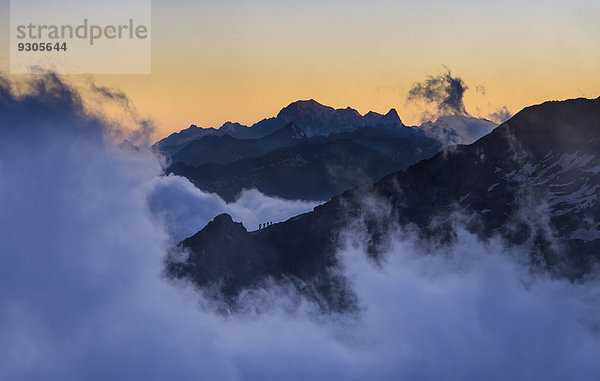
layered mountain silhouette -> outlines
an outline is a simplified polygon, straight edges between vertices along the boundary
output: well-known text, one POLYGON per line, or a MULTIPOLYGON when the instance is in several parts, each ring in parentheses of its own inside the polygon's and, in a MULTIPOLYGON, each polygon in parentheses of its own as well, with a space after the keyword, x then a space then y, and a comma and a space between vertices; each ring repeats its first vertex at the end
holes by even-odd
POLYGON ((348 139, 337 139, 332 141, 316 144, 307 141, 289 148, 277 149, 257 158, 247 158, 223 165, 211 163, 196 167, 189 166, 180 162, 170 167, 169 172, 188 178, 195 186, 202 190, 219 194, 225 201, 232 202, 243 189, 257 189, 265 194, 289 199, 328 200, 334 195, 352 188, 358 184, 374 181, 403 167, 401 163, 395 162, 389 157, 371 148, 355 143, 348 139))
MULTIPOLYGON (((367 135, 385 135, 399 138, 415 134, 422 136, 435 125, 436 135, 456 135, 455 140, 466 135, 476 139, 491 131, 496 125, 484 119, 465 117, 457 118, 461 123, 448 123, 453 119, 448 117, 446 123, 441 119, 434 123, 428 122, 418 127, 408 127, 403 124, 395 109, 392 109, 385 115, 370 111, 363 116, 356 110, 349 107, 344 109, 335 109, 312 100, 294 102, 282 109, 276 117, 265 119, 249 127, 237 123, 227 122, 218 129, 212 128, 201 128, 194 125, 177 133, 172 134, 156 143, 157 149, 171 156, 176 154, 193 141, 208 136, 219 136, 226 135, 239 139, 258 139, 273 133, 292 122, 309 137, 320 136, 327 136, 338 133, 358 130, 367 135), (467 128, 471 128, 471 123, 478 126, 485 125, 489 127, 477 137, 460 130, 467 128)), ((452 141, 452 143, 470 143, 473 141, 452 141)))
POLYGON ((284 127, 262 138, 248 139, 238 139, 227 134, 219 136, 215 135, 209 136, 194 140, 172 157, 172 163, 182 163, 189 166, 200 166, 209 163, 222 164, 226 164, 240 159, 252 157, 258 157, 276 149, 295 145, 307 139, 307 135, 293 123, 291 122, 284 127))
POLYGON ((344 109, 335 109, 331 107, 323 105, 313 100, 306 101, 298 101, 291 104, 280 111, 276 119, 288 122, 294 122, 309 136, 324 136, 334 133, 353 130, 363 127, 380 127, 380 129, 402 129, 406 128, 401 121, 395 109, 391 109, 385 116, 371 111, 363 116, 356 110, 349 107, 344 109))
POLYGON ((465 117, 444 117, 419 127, 406 127, 393 108, 385 115, 373 112, 362 115, 352 108, 337 109, 309 100, 295 102, 282 109, 276 117, 263 120, 250 127, 228 122, 219 129, 202 129, 194 126, 161 140, 155 146, 169 156, 172 164, 166 171, 185 176, 201 190, 217 193, 227 201, 233 201, 243 189, 254 188, 273 196, 311 200, 327 200, 336 194, 365 182, 372 182, 389 173, 406 168, 437 153, 446 145, 458 143, 469 143, 488 133, 495 125, 487 120, 465 117))
POLYGON ((226 214, 218 216, 202 230, 177 246, 190 254, 185 260, 168 259, 166 268, 171 276, 190 280, 200 287, 218 286, 221 294, 232 301, 243 290, 259 287, 265 279, 290 280, 301 290, 328 308, 341 309, 352 308, 354 298, 345 281, 330 270, 337 265, 336 252, 341 242, 341 234, 351 226, 358 228, 367 236, 369 254, 376 258, 387 249, 391 233, 399 227, 411 226, 422 239, 435 241, 440 245, 451 244, 455 238, 455 226, 458 222, 483 240, 498 236, 506 245, 519 247, 529 253, 532 268, 551 272, 556 276, 578 279, 592 271, 600 258, 600 99, 580 99, 547 103, 527 108, 473 144, 453 146, 405 170, 388 175, 376 183, 366 184, 341 194, 310 212, 258 231, 249 231, 226 214))
POLYGON ((294 102, 281 110, 276 117, 265 119, 249 127, 237 123, 227 122, 218 129, 210 128, 200 128, 194 125, 159 141, 156 145, 158 149, 170 155, 174 155, 195 139, 213 135, 227 135, 240 139, 257 139, 271 134, 292 122, 309 137, 316 136, 326 136, 332 133, 354 130, 361 127, 377 127, 381 130, 393 129, 395 134, 399 130, 406 129, 400 133, 407 135, 411 133, 411 129, 403 125, 396 111, 392 109, 385 116, 371 111, 363 117, 355 110, 349 107, 345 109, 335 109, 312 100, 294 102))

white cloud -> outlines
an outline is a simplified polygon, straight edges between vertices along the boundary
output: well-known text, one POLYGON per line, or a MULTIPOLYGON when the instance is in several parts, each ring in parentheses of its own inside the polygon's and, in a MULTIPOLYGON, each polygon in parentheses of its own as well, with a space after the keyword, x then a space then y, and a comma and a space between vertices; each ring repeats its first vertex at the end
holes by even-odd
MULTIPOLYGON (((358 245, 339 251, 363 307, 358 316, 318 315, 307 301, 290 311, 285 289, 271 288, 262 294, 272 303, 267 312, 222 316, 200 307, 202 301, 192 288, 170 284, 162 278, 164 250, 171 245, 167 230, 152 213, 147 202, 158 191, 165 197, 187 195, 201 215, 215 208, 231 208, 190 188, 188 184, 174 178, 157 178, 161 166, 151 154, 120 152, 102 140, 103 126, 77 114, 70 106, 59 110, 53 101, 0 99, 0 266, 0 380, 143 380, 396 379, 527 380, 598 379, 600 345, 600 310, 598 282, 576 284, 531 274, 512 259, 520 253, 508 253, 498 242, 483 243, 461 230, 457 244, 442 253, 430 254, 408 234, 397 236, 382 267, 372 264, 358 245)), ((244 211, 262 212, 251 201, 263 198, 252 193, 237 204, 241 219, 244 211)), ((194 220, 175 206, 169 206, 177 221, 194 220)))
POLYGON ((242 222, 248 231, 259 229, 259 224, 267 222, 277 223, 311 210, 321 202, 294 200, 288 200, 267 196, 255 189, 243 191, 235 202, 227 204, 219 195, 201 191, 192 184, 185 178, 173 175, 154 179, 156 184, 149 197, 149 202, 153 212, 162 218, 172 238, 172 242, 176 243, 200 230, 216 216, 222 213, 229 213, 235 221, 242 222))

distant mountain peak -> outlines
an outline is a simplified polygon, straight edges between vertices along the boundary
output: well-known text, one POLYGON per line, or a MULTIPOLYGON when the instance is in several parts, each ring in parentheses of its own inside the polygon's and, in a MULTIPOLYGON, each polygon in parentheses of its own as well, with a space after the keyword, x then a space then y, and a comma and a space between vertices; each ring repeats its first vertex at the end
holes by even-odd
POLYGON ((248 127, 239 123, 235 122, 227 121, 219 128, 220 132, 228 133, 232 132, 234 133, 240 130, 241 129, 247 129, 248 127))
POLYGON ((355 109, 349 106, 344 110, 346 111, 353 114, 358 117, 362 117, 362 115, 355 109))
POLYGON ((290 121, 294 121, 293 118, 300 116, 302 117, 314 114, 336 111, 333 107, 326 106, 312 99, 309 100, 299 100, 291 103, 285 107, 278 113, 277 118, 281 118, 290 121))
POLYGON ((401 120, 396 110, 393 108, 388 111, 388 113, 384 115, 376 112, 370 111, 363 117, 365 125, 370 125, 374 126, 383 124, 384 125, 402 125, 401 120))
POLYGON ((286 127, 288 123, 293 122, 296 127, 296 139, 302 139, 351 131, 368 127, 371 134, 387 134, 394 136, 410 134, 410 129, 405 128, 396 110, 392 108, 384 115, 371 111, 363 116, 355 109, 351 107, 337 109, 322 104, 313 99, 294 101, 279 111, 276 117, 264 119, 249 127, 236 122, 228 121, 219 128, 201 128, 193 124, 187 129, 173 134, 157 143, 157 148, 173 156, 194 140, 210 135, 222 135, 227 134, 238 139, 254 139, 264 137, 286 127))
POLYGON ((399 120, 400 120, 399 114, 398 114, 396 109, 395 108, 391 108, 385 116, 388 117, 395 118, 399 120))
POLYGON ((355 109, 350 107, 335 109, 331 107, 323 105, 313 99, 308 100, 302 100, 294 102, 283 108, 278 114, 276 119, 286 122, 293 122, 310 137, 315 136, 326 136, 332 133, 355 130, 355 129, 368 126, 373 127, 382 125, 398 127, 403 127, 402 123, 396 111, 392 109, 385 115, 373 112, 370 112, 363 116, 355 109))

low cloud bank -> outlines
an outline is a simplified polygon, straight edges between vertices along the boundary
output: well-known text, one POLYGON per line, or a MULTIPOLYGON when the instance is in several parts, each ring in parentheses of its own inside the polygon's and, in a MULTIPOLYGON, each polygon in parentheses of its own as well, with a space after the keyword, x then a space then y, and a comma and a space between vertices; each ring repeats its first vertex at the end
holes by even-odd
POLYGON ((184 177, 171 175, 155 178, 155 185, 148 198, 151 209, 155 215, 161 218, 172 239, 174 244, 194 234, 201 229, 216 216, 222 213, 229 213, 235 221, 242 222, 248 231, 258 229, 260 224, 271 222, 275 223, 284 221, 294 216, 310 211, 322 202, 294 200, 288 200, 268 196, 255 189, 243 191, 234 203, 226 203, 219 195, 201 191, 184 177))
MULTIPOLYGON (((226 317, 213 313, 197 292, 185 284, 172 284, 162 277, 164 255, 172 240, 169 233, 188 229, 186 220, 201 225, 202 221, 186 215, 184 205, 163 207, 181 227, 174 229, 165 214, 155 213, 152 200, 187 196, 199 216, 216 208, 236 208, 240 219, 248 209, 262 218, 263 196, 250 192, 233 206, 223 205, 209 195, 197 193, 179 178, 160 178, 160 162, 148 151, 135 152, 117 149, 105 139, 106 131, 101 122, 82 113, 76 101, 66 103, 59 93, 49 97, 34 94, 24 98, 3 90, 0 94, 0 222, 2 237, 0 241, 0 380, 142 380, 165 380, 385 379, 595 380, 600 371, 600 289, 597 281, 578 284, 534 274, 519 264, 520 253, 506 249, 496 241, 484 243, 459 228, 455 245, 435 250, 413 239, 411 232, 397 232, 380 264, 366 258, 358 230, 350 232, 353 241, 338 252, 362 306, 358 315, 319 315, 310 303, 302 300, 290 309, 290 291, 278 286, 264 290, 258 297, 246 296, 249 311, 260 301, 268 301, 270 307, 262 312, 249 312, 226 317)), ((277 210, 277 200, 265 210, 277 210)))

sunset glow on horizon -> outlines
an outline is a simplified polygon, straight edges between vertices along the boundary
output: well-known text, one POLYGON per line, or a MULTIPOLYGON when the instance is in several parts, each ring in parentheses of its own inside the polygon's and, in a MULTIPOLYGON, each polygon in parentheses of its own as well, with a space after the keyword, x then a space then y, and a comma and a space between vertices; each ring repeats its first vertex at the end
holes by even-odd
MULTIPOLYGON (((98 75, 93 77, 98 84, 123 91, 129 96, 141 114, 157 123, 156 139, 195 124, 202 127, 218 127, 228 120, 250 125, 264 118, 275 116, 279 110, 295 100, 311 99, 336 108, 353 107, 363 114, 371 110, 383 113, 394 107, 406 125, 420 124, 423 113, 422 105, 407 103, 407 94, 414 83, 444 72, 446 67, 466 82, 465 107, 471 115, 484 117, 504 106, 514 113, 527 106, 548 100, 580 97, 597 98, 600 94, 600 23, 600 7, 596 2, 584 0, 566 2, 466 1, 433 1, 325 1, 282 2, 270 1, 176 2, 156 1, 152 2, 152 75, 98 75)), ((8 25, 8 1, 2 0, 2 25, 8 25)), ((5 73, 8 62, 3 56, 0 66, 5 73)), ((5 37, 0 43, 1 49, 8 43, 5 37)))

